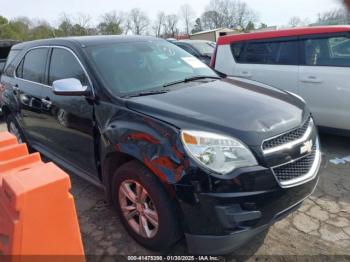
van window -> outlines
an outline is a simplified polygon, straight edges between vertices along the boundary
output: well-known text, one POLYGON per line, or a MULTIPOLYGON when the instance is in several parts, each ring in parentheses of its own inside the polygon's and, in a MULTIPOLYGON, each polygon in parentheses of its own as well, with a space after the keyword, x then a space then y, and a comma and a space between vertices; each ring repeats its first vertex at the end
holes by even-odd
POLYGON ((19 54, 21 50, 17 50, 11 49, 11 50, 7 58, 6 63, 4 67, 5 73, 8 76, 12 76, 14 71, 16 67, 17 66, 13 63, 12 63, 17 56, 19 54))
POLYGON ((298 65, 298 40, 291 40, 289 41, 275 41, 261 42, 237 43, 231 45, 231 49, 235 59, 239 63, 257 64, 286 65, 298 65))
POLYGON ((44 75, 45 68, 48 50, 47 48, 38 48, 36 49, 30 50, 25 56, 24 58, 17 69, 16 74, 18 77, 31 81, 39 83, 44 83, 45 78, 44 75))
POLYGON ((7 62, 6 60, 7 65, 11 63, 12 62, 15 57, 16 59, 16 57, 20 51, 21 50, 11 50, 7 58, 7 62))
POLYGON ((304 64, 311 66, 329 66, 350 67, 350 38, 343 36, 334 36, 336 37, 313 38, 304 40, 304 64))
POLYGON ((85 73, 78 61, 71 52, 65 49, 59 48, 54 48, 52 52, 50 65, 49 72, 49 85, 52 85, 53 82, 57 80, 69 78, 75 78, 81 81, 82 85, 86 86, 89 82, 85 73))

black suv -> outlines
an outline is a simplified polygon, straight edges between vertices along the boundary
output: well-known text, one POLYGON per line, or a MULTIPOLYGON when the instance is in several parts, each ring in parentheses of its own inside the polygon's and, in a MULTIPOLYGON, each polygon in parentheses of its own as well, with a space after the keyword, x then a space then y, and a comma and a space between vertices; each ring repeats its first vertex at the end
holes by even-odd
POLYGON ((42 40, 15 45, 11 52, 15 57, 6 68, 1 80, 5 87, 3 108, 9 131, 60 165, 104 188, 108 199, 113 203, 129 233, 141 244, 151 249, 167 249, 185 234, 190 252, 200 254, 225 254, 247 242, 257 234, 298 207, 304 199, 310 195, 317 184, 320 159, 318 136, 313 120, 303 101, 297 97, 277 89, 250 81, 233 78, 221 78, 215 72, 180 48, 166 41, 150 37, 137 37, 97 36, 42 40))

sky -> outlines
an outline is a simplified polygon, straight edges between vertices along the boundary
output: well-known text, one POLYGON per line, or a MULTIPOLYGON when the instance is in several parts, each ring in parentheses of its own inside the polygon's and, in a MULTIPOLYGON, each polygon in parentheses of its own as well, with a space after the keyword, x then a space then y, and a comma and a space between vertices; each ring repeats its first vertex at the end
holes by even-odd
MULTIPOLYGON (((112 10, 123 11, 127 11, 136 7, 143 9, 149 15, 151 19, 154 19, 158 11, 164 11, 167 13, 178 13, 179 7, 186 3, 192 6, 198 16, 204 11, 205 7, 209 2, 209 0, 96 0, 4 0, 0 0, 0 15, 10 18, 21 16, 26 16, 36 19, 44 19, 57 26, 59 16, 63 13, 71 14, 82 13, 86 13, 93 17, 93 22, 97 22, 101 14, 112 10)), ((317 14, 336 8, 341 6, 340 0, 243 0, 257 13, 259 22, 263 22, 271 26, 275 25, 280 26, 286 25, 291 17, 297 16, 303 19, 307 18, 311 22, 317 19, 317 14)))

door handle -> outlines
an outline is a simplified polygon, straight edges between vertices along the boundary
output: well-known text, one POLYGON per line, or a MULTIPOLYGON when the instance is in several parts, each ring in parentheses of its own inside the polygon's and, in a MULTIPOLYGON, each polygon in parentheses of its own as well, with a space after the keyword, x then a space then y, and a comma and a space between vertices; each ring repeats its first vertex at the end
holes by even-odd
POLYGON ((41 100, 42 104, 46 106, 47 107, 51 107, 52 103, 49 98, 42 98, 41 100))
POLYGON ((301 82, 308 83, 322 83, 323 81, 323 80, 315 76, 305 76, 307 77, 302 77, 301 80, 301 82))

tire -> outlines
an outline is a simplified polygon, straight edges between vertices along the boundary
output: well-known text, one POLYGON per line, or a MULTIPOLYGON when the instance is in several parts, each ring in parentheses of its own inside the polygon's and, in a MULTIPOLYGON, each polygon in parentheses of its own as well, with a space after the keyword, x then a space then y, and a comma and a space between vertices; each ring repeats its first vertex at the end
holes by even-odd
POLYGON ((15 135, 19 143, 25 143, 25 138, 24 140, 23 132, 19 126, 17 122, 13 116, 14 115, 10 115, 12 114, 8 115, 6 119, 7 127, 8 131, 12 134, 15 135))
POLYGON ((121 166, 114 174, 112 184, 112 192, 113 202, 116 209, 124 226, 131 236, 139 243, 145 247, 154 250, 167 250, 172 246, 180 239, 182 235, 177 217, 175 205, 156 176, 138 161, 130 161, 121 166), (130 195, 130 189, 134 193, 139 186, 146 190, 139 190, 141 197, 134 202, 125 196, 125 188, 130 196, 136 197, 136 193, 130 195), (141 220, 149 230, 145 230, 144 227, 140 227, 141 220), (128 220, 126 217, 127 213, 132 218, 128 220), (150 223, 158 220, 158 227, 156 227, 157 223, 150 223), (149 216, 153 219, 148 220, 149 216), (139 204, 134 205, 135 202, 139 204))

